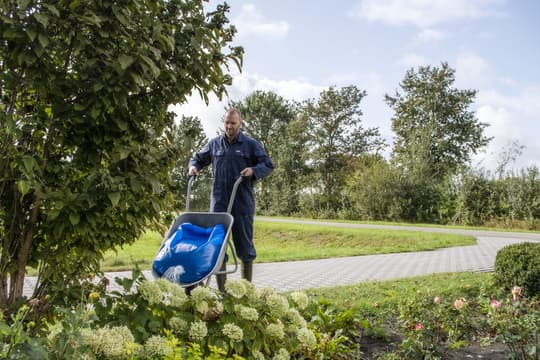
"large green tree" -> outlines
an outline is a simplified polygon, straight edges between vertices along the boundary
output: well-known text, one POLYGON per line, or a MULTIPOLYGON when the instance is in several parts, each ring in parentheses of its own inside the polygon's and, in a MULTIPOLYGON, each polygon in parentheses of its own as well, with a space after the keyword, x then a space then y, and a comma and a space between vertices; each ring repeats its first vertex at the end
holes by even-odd
POLYGON ((231 78, 226 72, 231 61, 241 64, 242 48, 230 46, 235 30, 228 24, 226 4, 208 12, 198 0, 137 0, 123 1, 101 0, 5 0, 0 3, 0 256, 0 307, 6 310, 22 295, 26 266, 39 268, 38 282, 34 296, 41 298, 54 285, 59 290, 88 271, 98 269, 99 259, 105 250, 133 241, 149 223, 158 218, 168 196, 165 185, 177 152, 169 127, 174 117, 167 111, 169 104, 180 103, 195 89, 205 98, 210 91, 222 96, 231 78))
POLYGON ((367 93, 354 86, 346 86, 339 89, 332 87, 321 92, 319 98, 306 101, 303 106, 301 115, 308 121, 306 131, 309 135, 309 161, 313 171, 313 176, 311 186, 320 200, 316 206, 336 211, 340 205, 342 191, 346 178, 354 172, 354 162, 365 154, 379 151, 384 145, 377 128, 366 128, 362 127, 360 103, 367 93))
MULTIPOLYGON (((181 116, 179 120, 172 126, 172 132, 174 135, 175 143, 179 150, 175 165, 170 174, 171 178, 171 190, 174 194, 173 213, 177 213, 185 209, 188 180, 187 174, 188 170, 188 163, 193 155, 193 149, 202 149, 208 140, 206 136, 201 122, 198 117, 188 116, 181 116)), ((190 211, 206 211, 210 204, 211 181, 210 170, 205 169, 197 179, 193 185, 190 202, 190 211)))
POLYGON ((384 99, 394 112, 392 119, 392 129, 396 135, 392 157, 408 174, 415 173, 422 178, 427 176, 436 179, 441 179, 454 173, 460 167, 468 163, 472 155, 487 145, 490 139, 484 135, 484 130, 487 124, 480 122, 471 108, 477 91, 469 89, 458 89, 454 87, 455 71, 443 62, 440 67, 420 66, 417 70, 411 69, 407 71, 404 78, 400 84, 401 92, 397 90, 394 96, 386 95, 384 99))

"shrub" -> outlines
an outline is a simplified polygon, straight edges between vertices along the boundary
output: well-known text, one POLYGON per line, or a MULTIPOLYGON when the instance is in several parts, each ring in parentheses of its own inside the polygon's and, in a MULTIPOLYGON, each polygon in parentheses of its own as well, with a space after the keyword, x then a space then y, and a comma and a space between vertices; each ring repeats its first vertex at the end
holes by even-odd
POLYGON ((534 297, 540 295, 540 243, 521 243, 507 246, 500 250, 497 254, 495 262, 495 268, 494 279, 496 285, 506 290, 511 290, 514 286, 518 286, 522 287, 526 295, 530 297, 534 297))

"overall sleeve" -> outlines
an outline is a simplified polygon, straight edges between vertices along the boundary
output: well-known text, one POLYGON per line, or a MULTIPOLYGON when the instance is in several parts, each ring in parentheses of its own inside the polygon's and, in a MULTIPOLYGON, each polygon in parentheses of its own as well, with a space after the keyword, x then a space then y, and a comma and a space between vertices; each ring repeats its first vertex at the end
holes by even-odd
POLYGON ((195 153, 193 157, 189 162, 189 166, 194 166, 199 170, 209 165, 212 161, 212 145, 210 141, 202 150, 202 151, 195 153))
POLYGON ((255 180, 261 179, 269 175, 273 171, 274 167, 273 163, 271 159, 266 152, 262 145, 258 143, 255 143, 255 147, 254 152, 256 163, 252 168, 254 172, 254 176, 255 180))

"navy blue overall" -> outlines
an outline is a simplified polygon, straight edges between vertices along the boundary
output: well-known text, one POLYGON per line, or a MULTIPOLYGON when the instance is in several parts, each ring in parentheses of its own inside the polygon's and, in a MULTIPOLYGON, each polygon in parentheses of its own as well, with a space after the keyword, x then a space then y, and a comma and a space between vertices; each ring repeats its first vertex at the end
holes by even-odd
POLYGON ((255 209, 255 203, 253 187, 254 181, 264 178, 272 172, 274 166, 270 158, 260 143, 241 132, 230 144, 224 135, 214 138, 206 145, 202 151, 195 154, 189 165, 194 166, 199 170, 212 163, 213 181, 210 209, 213 212, 226 212, 234 182, 240 175, 241 171, 248 167, 253 168, 253 176, 243 181, 239 186, 232 209, 233 222, 232 231, 233 240, 238 257, 245 262, 252 261, 257 256, 253 241, 253 221, 255 209))

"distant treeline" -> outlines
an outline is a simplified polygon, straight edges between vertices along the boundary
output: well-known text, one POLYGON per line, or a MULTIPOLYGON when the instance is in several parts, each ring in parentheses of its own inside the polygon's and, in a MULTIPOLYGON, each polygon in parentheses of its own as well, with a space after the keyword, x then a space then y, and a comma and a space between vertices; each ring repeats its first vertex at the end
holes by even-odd
MULTIPOLYGON (((527 228, 540 229, 540 172, 535 166, 517 171, 508 170, 523 148, 516 142, 501 151, 498 168, 493 172, 470 168, 471 157, 486 146, 491 139, 484 135, 485 124, 480 122, 470 108, 476 95, 475 90, 461 90, 453 87, 455 71, 443 62, 440 67, 427 66, 409 70, 395 95, 385 95, 385 101, 393 111, 392 124, 395 140, 389 159, 384 159, 380 153, 388 146, 381 137, 378 128, 363 128, 361 118, 361 100, 368 94, 355 86, 327 89, 317 98, 295 104, 269 91, 256 91, 240 101, 233 101, 229 104, 241 110, 244 118, 244 132, 262 142, 276 164, 275 172, 257 187, 258 213, 268 215, 298 216, 363 220, 378 220, 527 228)), ((177 168, 173 172, 174 191, 178 193, 178 206, 182 208, 185 186, 185 168, 192 151, 200 149, 207 140, 199 119, 195 117, 183 117, 177 125, 176 133, 185 150, 185 156, 179 159, 177 168)), ((194 192, 193 206, 204 211, 208 208, 211 175, 207 173, 198 183, 194 192)))

